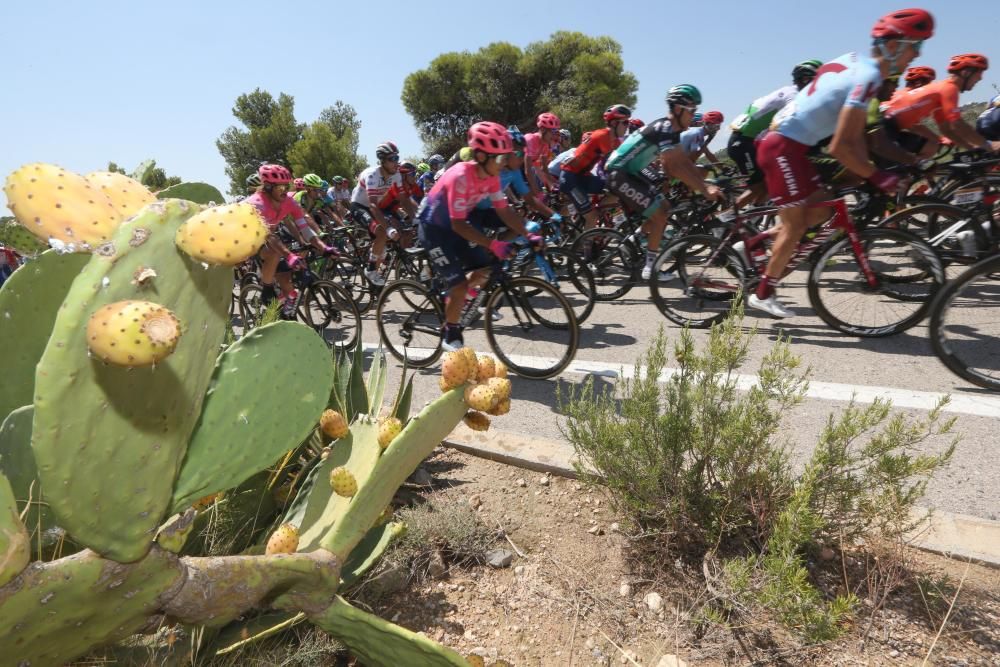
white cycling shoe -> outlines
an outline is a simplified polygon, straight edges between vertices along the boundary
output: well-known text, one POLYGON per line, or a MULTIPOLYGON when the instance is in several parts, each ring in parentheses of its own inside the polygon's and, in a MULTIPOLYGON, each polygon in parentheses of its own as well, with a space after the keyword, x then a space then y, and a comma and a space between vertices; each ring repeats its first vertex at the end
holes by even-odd
POLYGON ((759 299, 756 294, 751 294, 747 301, 748 306, 757 310, 763 311, 776 318, 782 318, 794 317, 795 313, 787 308, 777 300, 774 294, 766 299, 759 299))
POLYGON ((372 285, 379 287, 385 286, 385 279, 382 275, 378 270, 365 270, 365 276, 372 285))
MULTIPOLYGON (((664 282, 674 279, 675 275, 673 272, 660 270, 658 273, 658 280, 664 282)), ((643 268, 641 275, 641 279, 645 281, 650 279, 652 272, 652 267, 647 266, 643 268)))

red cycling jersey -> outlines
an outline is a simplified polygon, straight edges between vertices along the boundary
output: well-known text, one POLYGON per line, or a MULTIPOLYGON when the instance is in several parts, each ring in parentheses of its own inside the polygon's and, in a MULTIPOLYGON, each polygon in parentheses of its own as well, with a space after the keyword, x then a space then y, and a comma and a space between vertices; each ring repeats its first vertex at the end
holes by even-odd
POLYGON ((616 149, 621 142, 611 131, 609 127, 583 134, 582 142, 575 150, 573 157, 561 165, 562 170, 579 174, 588 172, 602 159, 616 149))
POLYGON ((886 102, 880 106, 885 117, 894 120, 899 129, 908 129, 933 114, 936 123, 953 122, 962 118, 958 107, 959 95, 958 85, 950 79, 943 79, 931 83, 920 88, 899 90, 886 102))
POLYGON ((393 183, 386 192, 384 196, 377 202, 377 207, 382 210, 390 209, 394 210, 399 207, 403 196, 422 196, 423 192, 419 185, 415 183, 411 184, 401 183, 393 183))

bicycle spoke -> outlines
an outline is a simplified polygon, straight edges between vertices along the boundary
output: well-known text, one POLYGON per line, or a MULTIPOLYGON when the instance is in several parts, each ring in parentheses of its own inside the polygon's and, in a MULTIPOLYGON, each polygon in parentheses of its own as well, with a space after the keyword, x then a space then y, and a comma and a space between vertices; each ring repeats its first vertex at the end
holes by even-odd
POLYGON ((443 321, 443 312, 440 304, 421 284, 408 280, 401 280, 389 284, 381 293, 377 306, 376 319, 381 339, 392 355, 414 367, 424 367, 434 362, 441 353, 440 333, 443 321))

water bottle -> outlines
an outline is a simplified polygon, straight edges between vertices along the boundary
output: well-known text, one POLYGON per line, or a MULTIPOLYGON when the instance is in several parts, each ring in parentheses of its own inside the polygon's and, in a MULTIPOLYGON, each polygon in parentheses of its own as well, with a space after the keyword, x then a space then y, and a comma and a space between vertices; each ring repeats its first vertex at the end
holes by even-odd
POLYGON ((613 227, 617 229, 618 228, 627 221, 627 216, 622 212, 621 212, 613 216, 612 221, 613 227))

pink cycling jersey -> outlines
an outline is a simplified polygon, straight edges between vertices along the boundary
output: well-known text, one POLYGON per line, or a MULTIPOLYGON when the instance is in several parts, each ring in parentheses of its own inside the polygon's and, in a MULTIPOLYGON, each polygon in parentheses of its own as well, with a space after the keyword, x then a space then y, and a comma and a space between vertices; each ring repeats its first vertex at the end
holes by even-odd
POLYGON ((507 201, 503 194, 499 176, 478 177, 478 165, 472 162, 460 162, 447 169, 422 202, 417 218, 423 223, 445 227, 450 226, 452 219, 467 219, 468 213, 481 201, 489 198, 494 208, 498 209, 507 207, 507 201))
POLYGON ((304 219, 305 212, 289 193, 277 208, 272 199, 259 190, 243 201, 255 206, 264 219, 269 228, 274 229, 287 217, 291 217, 295 222, 304 219))
POLYGON ((542 140, 540 132, 525 134, 525 154, 527 162, 531 165, 537 167, 541 167, 548 164, 552 154, 551 147, 542 140))

